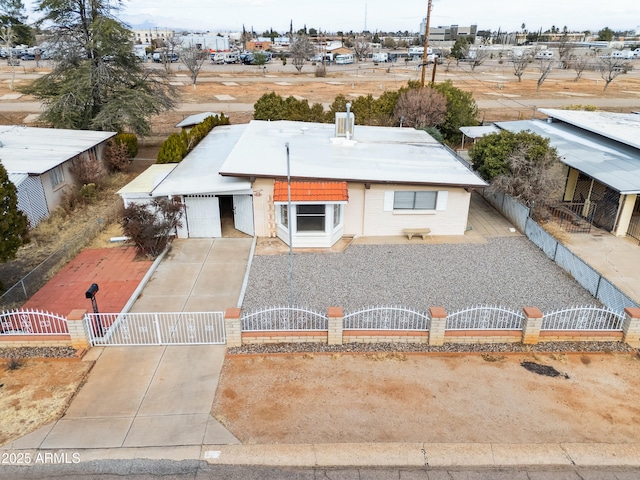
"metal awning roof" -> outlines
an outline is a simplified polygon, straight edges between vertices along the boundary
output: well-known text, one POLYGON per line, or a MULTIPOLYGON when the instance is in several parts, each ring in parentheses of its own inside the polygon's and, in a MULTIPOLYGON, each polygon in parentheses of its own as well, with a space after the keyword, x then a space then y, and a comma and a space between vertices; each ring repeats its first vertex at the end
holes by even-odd
POLYGON ((134 179, 122 188, 116 193, 122 196, 143 195, 150 195, 154 188, 158 186, 177 166, 179 164, 154 164, 149 167, 134 179))
POLYGON ((495 123, 501 128, 514 132, 527 130, 550 139, 550 144, 557 149, 559 155, 565 164, 582 172, 615 190, 623 194, 631 194, 640 193, 640 150, 619 142, 565 123, 551 123, 541 120, 502 122, 495 123))
POLYGON ((217 113, 211 112, 204 112, 202 113, 194 114, 187 117, 177 124, 176 125, 177 128, 192 126, 202 122, 204 120, 209 117, 218 115, 217 113))
POLYGON ((483 136, 494 133, 499 133, 500 129, 492 125, 487 126, 470 126, 460 127, 459 129, 466 137, 474 139, 483 137, 483 136))

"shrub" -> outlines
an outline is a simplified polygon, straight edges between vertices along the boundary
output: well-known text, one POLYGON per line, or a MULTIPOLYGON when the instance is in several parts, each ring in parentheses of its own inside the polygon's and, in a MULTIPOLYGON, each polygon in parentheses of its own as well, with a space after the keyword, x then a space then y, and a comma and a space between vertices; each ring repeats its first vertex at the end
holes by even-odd
POLYGON ((136 156, 138 152, 138 140, 136 135, 132 133, 118 133, 113 139, 117 145, 125 145, 127 149, 129 158, 132 158, 136 156))
POLYGON ((125 235, 133 241, 139 253, 151 257, 156 257, 163 251, 176 228, 182 225, 180 220, 183 212, 183 205, 178 202, 174 202, 164 198, 155 198, 150 204, 131 204, 124 210, 121 224, 125 235))
POLYGON ((16 370, 20 368, 24 365, 24 360, 21 358, 10 358, 6 363, 6 369, 10 371, 16 370))
POLYGON ((124 144, 119 144, 114 140, 110 140, 106 146, 104 154, 107 167, 111 173, 124 171, 131 162, 131 158, 128 145, 124 144))
POLYGON ((157 157, 157 163, 161 164, 170 163, 178 163, 183 159, 187 152, 188 148, 183 135, 176 133, 172 133, 162 144, 157 157))
POLYGON ((105 168, 102 162, 92 153, 86 153, 78 156, 72 160, 70 170, 74 177, 77 186, 80 187, 83 185, 92 183, 96 185, 100 185, 106 174, 105 168))
POLYGON ((326 77, 326 68, 324 64, 319 64, 321 65, 317 65, 315 71, 315 77, 326 77))

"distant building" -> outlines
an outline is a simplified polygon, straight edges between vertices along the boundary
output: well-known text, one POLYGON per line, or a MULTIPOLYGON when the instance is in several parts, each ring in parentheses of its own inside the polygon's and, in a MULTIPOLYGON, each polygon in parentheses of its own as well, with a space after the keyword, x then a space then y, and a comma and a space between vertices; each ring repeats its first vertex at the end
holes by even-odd
MULTIPOLYGON (((468 39, 470 43, 474 43, 477 32, 477 25, 471 25, 467 27, 463 27, 456 25, 449 26, 444 26, 430 27, 429 32, 429 41, 454 41, 459 37, 464 37, 468 39)), ((423 19, 420 25, 420 36, 424 39, 426 28, 426 19, 423 19)))
POLYGON ((174 30, 155 27, 155 28, 146 29, 142 30, 132 30, 132 38, 134 43, 143 44, 149 44, 154 41, 164 41, 175 36, 175 32, 174 30))

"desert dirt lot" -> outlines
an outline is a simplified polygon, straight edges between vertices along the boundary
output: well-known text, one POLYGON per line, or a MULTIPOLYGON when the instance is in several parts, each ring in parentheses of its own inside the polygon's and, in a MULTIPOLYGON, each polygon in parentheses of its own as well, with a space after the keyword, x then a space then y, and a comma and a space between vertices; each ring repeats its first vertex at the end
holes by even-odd
POLYGON ((26 434, 59 418, 64 412, 78 389, 82 385, 92 366, 92 362, 68 360, 51 360, 29 359, 23 361, 23 365, 14 370, 8 370, 4 361, 0 366, 0 433, 0 445, 26 434))
POLYGON ((394 353, 379 354, 227 355, 212 412, 243 444, 284 443, 418 442, 453 443, 495 442, 500 443, 557 443, 570 442, 637 443, 640 439, 637 426, 640 421, 640 360, 637 354, 607 354, 429 355, 409 355, 394 353), (554 367, 562 376, 550 377, 533 373, 520 366, 523 360, 554 367))

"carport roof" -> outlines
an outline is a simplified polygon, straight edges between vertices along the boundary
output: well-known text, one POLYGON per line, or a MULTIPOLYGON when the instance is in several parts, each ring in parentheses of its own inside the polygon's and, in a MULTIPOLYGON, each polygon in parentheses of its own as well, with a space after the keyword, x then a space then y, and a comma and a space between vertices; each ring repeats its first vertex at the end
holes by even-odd
POLYGON ((566 123, 551 123, 541 120, 499 122, 495 124, 503 129, 515 132, 527 130, 550 139, 550 145, 556 148, 560 157, 565 164, 584 173, 602 183, 623 194, 631 194, 640 193, 640 150, 603 136, 566 123))
POLYGON ((163 196, 208 194, 251 194, 251 182, 245 178, 226 177, 220 176, 219 171, 221 166, 248 126, 240 125, 218 126, 207 135, 176 167, 152 192, 152 197, 163 196))

